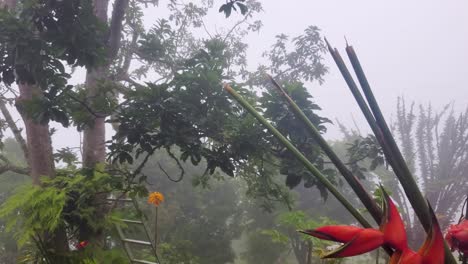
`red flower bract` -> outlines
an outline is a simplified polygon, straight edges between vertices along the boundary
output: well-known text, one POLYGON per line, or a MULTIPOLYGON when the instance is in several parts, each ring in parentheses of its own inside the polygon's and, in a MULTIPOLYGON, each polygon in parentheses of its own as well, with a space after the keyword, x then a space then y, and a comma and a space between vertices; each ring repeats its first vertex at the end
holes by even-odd
POLYGON ((79 242, 77 246, 76 245, 77 249, 82 249, 86 247, 89 243, 89 241, 85 241, 87 240, 79 242))
POLYGON ((401 218, 397 208, 390 197, 388 196, 386 192, 383 192, 385 200, 384 207, 384 215, 383 220, 380 226, 380 230, 384 233, 384 236, 386 244, 398 251, 403 251, 407 246, 407 237, 403 221, 401 218))
POLYGON ((464 219, 463 221, 456 225, 451 225, 448 229, 445 238, 450 246, 452 250, 452 251, 457 250, 463 253, 464 254, 468 254, 468 220, 464 219))
POLYGON ((380 247, 384 242, 384 234, 378 230, 369 228, 366 229, 352 226, 326 226, 312 230, 306 230, 301 232, 321 239, 344 243, 344 245, 333 251, 323 256, 325 258, 348 257, 365 253, 380 247))
MULTIPOLYGON (((326 226, 311 230, 306 230, 301 232, 315 237, 321 239, 344 243, 341 247, 322 256, 324 258, 333 258, 354 256, 371 251, 383 245, 387 245, 396 251, 390 259, 390 264, 444 264, 444 239, 432 208, 429 205, 432 221, 432 227, 424 243, 417 252, 412 251, 408 246, 406 233, 403 222, 394 203, 388 195, 384 192, 384 218, 380 226, 379 230, 370 228, 362 228, 351 226, 326 226)), ((468 235, 468 228, 462 229, 467 233, 462 233, 461 229, 453 228, 450 234, 450 239, 455 239, 460 246, 458 238, 466 238, 468 235)))

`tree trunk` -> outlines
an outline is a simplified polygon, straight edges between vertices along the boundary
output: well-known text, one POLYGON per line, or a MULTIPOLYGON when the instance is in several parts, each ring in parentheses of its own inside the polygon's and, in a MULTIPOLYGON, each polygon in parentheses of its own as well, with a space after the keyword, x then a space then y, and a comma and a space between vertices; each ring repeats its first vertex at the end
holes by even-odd
MULTIPOLYGON (((98 81, 109 80, 109 68, 117 54, 119 49, 122 29, 122 24, 126 10, 128 6, 128 0, 115 0, 114 6, 110 23, 107 42, 108 50, 106 64, 88 69, 86 79, 87 98, 95 98, 99 93, 98 81)), ((105 136, 106 132, 105 127, 105 119, 102 113, 97 113, 100 117, 95 117, 90 126, 84 130, 83 145, 83 167, 92 168, 98 163, 104 163, 106 156, 105 136)), ((109 0, 93 0, 95 16, 103 23, 108 23, 108 8, 109 0)), ((103 235, 102 230, 93 231, 86 223, 82 223, 80 230, 80 239, 87 240, 92 239, 103 244, 103 235)), ((95 197, 95 204, 105 204, 102 202, 106 197, 105 193, 95 197)), ((98 208, 98 213, 97 218, 103 218, 107 212, 107 208, 98 208)), ((94 102, 90 102, 92 106, 94 102)))
MULTIPOLYGON (((48 122, 45 124, 40 124, 23 112, 18 109, 25 124, 27 153, 25 153, 30 170, 30 175, 34 185, 40 185, 40 177, 42 176, 55 177, 55 166, 53 158, 53 151, 48 122)), ((45 234, 51 248, 53 248, 56 253, 63 253, 69 250, 66 230, 58 228, 53 234, 45 234)), ((40 87, 30 83, 20 82, 18 84, 20 95, 16 102, 19 103, 26 102, 38 97, 42 97, 43 93, 40 87)), ((5 7, 11 10, 15 9, 17 4, 17 0, 0 0, 0 7, 5 7)))
MULTIPOLYGON (((48 123, 46 124, 41 124, 32 119, 25 113, 19 110, 25 125, 26 131, 26 138, 28 153, 28 162, 29 164, 31 177, 34 184, 39 185, 41 176, 47 176, 53 178, 55 175, 55 167, 53 157, 53 152, 48 123)), ((26 103, 34 98, 41 97, 43 96, 41 89, 35 85, 24 83, 20 83, 18 84, 20 95, 16 103, 26 103)))
POLYGON ((16 7, 17 3, 16 1, 18 0, 0 0, 0 8, 8 8, 10 10, 14 10, 16 7))
MULTIPOLYGON (((83 153, 82 162, 84 168, 94 168, 97 163, 101 163, 105 161, 105 118, 95 116, 89 127, 84 130, 83 137, 83 153)), ((87 98, 91 98, 90 106, 94 105, 92 100, 98 93, 98 81, 107 79, 108 71, 106 66, 97 66, 87 70, 86 83, 87 98)), ((103 230, 94 230, 86 222, 80 223, 79 234, 80 241, 91 240, 98 244, 104 245, 103 230)), ((94 9, 94 13, 100 21, 107 24, 108 14, 107 16, 109 0, 93 0, 94 9)), ((103 219, 106 212, 106 208, 97 208, 96 213, 96 218, 103 219)), ((95 197, 93 203, 96 204, 103 204, 106 194, 95 197)))
MULTIPOLYGON (((18 109, 21 115, 25 125, 28 154, 28 162, 30 170, 30 175, 34 185, 41 185, 40 177, 45 176, 52 178, 55 177, 55 166, 53 158, 53 151, 48 122, 47 124, 41 124, 23 112, 18 109)), ((46 234, 46 240, 50 241, 50 247, 54 249, 56 253, 63 253, 69 250, 66 230, 58 228, 54 234, 46 234)), ((43 96, 41 89, 35 85, 24 83, 19 83, 18 85, 20 93, 17 103, 26 103, 34 98, 43 96)))
MULTIPOLYGON (((103 163, 105 160, 106 151, 105 148, 105 117, 94 117, 93 123, 89 127, 84 130, 83 145, 83 167, 93 168, 97 163, 103 163)), ((100 78, 105 78, 107 71, 102 67, 97 68, 89 70, 87 73, 86 80, 87 98, 92 98, 96 96, 98 92, 97 82, 98 82, 100 78)))

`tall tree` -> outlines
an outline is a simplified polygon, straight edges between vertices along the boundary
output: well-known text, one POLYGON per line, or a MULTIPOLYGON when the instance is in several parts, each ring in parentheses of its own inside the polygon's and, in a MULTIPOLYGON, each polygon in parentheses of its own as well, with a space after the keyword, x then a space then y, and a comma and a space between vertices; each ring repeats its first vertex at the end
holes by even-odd
MULTIPOLYGON (((101 89, 103 85, 112 81, 109 76, 110 72, 109 70, 117 56, 120 46, 122 35, 122 30, 124 18, 129 4, 129 0, 116 0, 113 5, 112 15, 110 19, 110 23, 107 27, 106 37, 102 40, 107 47, 106 53, 103 59, 104 63, 97 65, 93 65, 87 68, 85 87, 85 103, 90 105, 93 112, 91 119, 84 128, 83 139, 82 163, 83 167, 93 168, 99 163, 104 163, 106 159, 106 133, 105 124, 106 114, 98 110, 99 98, 106 95, 107 91, 101 89)), ((108 15, 109 0, 93 0, 94 13, 101 23, 107 25, 109 20, 108 15)), ((84 222, 80 231, 80 240, 87 240, 95 238, 103 239, 102 234, 102 230, 94 230, 84 222)), ((96 204, 103 204, 106 194, 102 194, 96 197, 96 204)), ((105 216, 107 209, 103 207, 99 210, 96 217, 101 218, 105 216)))
POLYGON ((456 214, 461 208, 468 185, 466 179, 468 168, 468 108, 463 112, 458 113, 453 109, 453 105, 447 105, 440 111, 435 110, 431 105, 419 105, 418 112, 414 108, 414 103, 408 108, 404 98, 398 98, 396 130, 400 138, 405 157, 412 166, 414 174, 418 176, 418 181, 426 195, 440 217, 441 226, 445 228, 456 219, 456 214))
MULTIPOLYGON (((39 185, 41 176, 47 176, 51 178, 55 177, 55 166, 53 158, 52 142, 50 136, 48 120, 44 122, 39 122, 33 118, 30 112, 26 109, 28 104, 34 101, 40 101, 45 96, 35 75, 41 71, 40 66, 30 67, 28 60, 30 55, 37 57, 43 55, 38 52, 31 54, 25 51, 28 47, 20 46, 12 47, 7 44, 2 46, 4 53, 8 53, 9 49, 13 49, 16 53, 13 59, 13 65, 2 65, 13 68, 16 76, 16 82, 19 91, 19 95, 16 99, 16 106, 23 120, 26 133, 26 141, 22 137, 19 131, 15 129, 16 125, 12 123, 10 116, 4 102, 2 102, 2 112, 20 143, 26 142, 26 147, 27 148, 23 148, 24 154, 28 161, 29 173, 34 184, 39 185)), ((52 236, 53 246, 57 251, 62 252, 68 250, 68 245, 65 230, 56 230, 55 234, 47 234, 52 236)), ((5 19, 16 14, 17 2, 13 0, 0 1, 0 8, 5 6, 5 10, 9 10, 10 14, 4 14, 5 19)), ((4 82, 8 75, 4 70, 3 75, 4 82)), ((35 29, 31 29, 31 34, 37 33, 35 29)), ((7 85, 11 85, 11 77, 9 81, 7 78, 7 85)), ((9 75, 13 74, 11 69, 9 75)), ((7 38, 11 36, 4 36, 7 38)))
MULTIPOLYGON (((246 112, 232 104, 220 85, 225 81, 236 81, 253 100, 259 99, 253 90, 268 88, 261 75, 270 70, 284 83, 292 97, 298 100, 310 118, 324 131, 327 120, 317 115, 318 106, 312 102, 303 82, 320 80, 327 70, 320 61, 324 47, 317 27, 308 27, 302 36, 290 40, 284 35, 279 36, 272 52, 266 53, 269 63, 252 72, 247 71, 245 35, 260 30, 261 22, 253 20, 254 13, 261 11, 261 5, 256 1, 231 1, 221 9, 227 16, 234 7, 240 8, 240 17, 230 28, 214 33, 210 32, 204 21, 209 9, 213 7, 213 1, 204 1, 200 4, 171 1, 166 5, 171 14, 167 18, 158 20, 150 30, 145 31, 142 25, 143 5, 149 1, 116 0, 110 13, 108 0, 75 0, 71 1, 23 0, 12 13, 1 10, 0 19, 6 26, 0 28, 0 75, 8 95, 15 96, 17 82, 19 94, 16 105, 24 119, 27 140, 21 140, 21 132, 9 118, 7 104, 11 98, 6 98, 0 109, 19 142, 26 142, 24 147, 33 179, 39 184, 42 175, 59 175, 55 181, 48 181, 44 189, 50 190, 76 177, 94 181, 93 174, 88 171, 105 160, 105 123, 108 116, 118 130, 110 147, 112 157, 124 164, 142 157, 131 175, 131 185, 135 182, 145 163, 157 149, 164 149, 181 170, 180 181, 185 173, 180 162, 189 159, 195 165, 206 159, 206 170, 200 181, 201 185, 219 169, 231 176, 240 176, 249 183, 249 195, 265 197, 267 208, 271 209, 272 200, 290 201, 279 178, 286 174, 287 185, 292 188, 303 182, 308 187, 316 186, 323 190, 309 173, 295 165, 294 158, 257 124, 246 112), (56 169, 53 158, 65 154, 65 150, 53 153, 49 128, 50 121, 57 121, 66 127, 72 124, 84 133, 82 164, 88 170, 72 172, 56 169), (85 85, 69 86, 70 69, 85 66, 87 73, 85 85), (139 83, 146 74, 156 77, 143 84, 139 83), (204 32, 204 37, 195 36, 196 30, 204 32), (175 148, 181 154, 176 157, 175 148), (276 178, 270 177, 272 171, 276 178)), ((258 105, 272 121, 276 123, 320 168, 324 169, 320 152, 304 130, 289 131, 289 126, 299 127, 296 120, 278 100, 274 92, 265 90, 258 105)), ((70 190, 61 218, 65 226, 79 224, 79 236, 75 236, 75 229, 69 232, 71 239, 102 240, 102 228, 93 228, 89 218, 65 215, 85 203, 98 219, 103 218, 106 211, 97 209, 95 205, 104 197, 98 196, 79 204, 72 204, 90 193, 83 193, 78 197, 70 190)), ((98 193, 109 190, 106 184, 98 193)), ((121 189, 122 183, 111 186, 121 189)), ((60 241, 63 247, 70 243, 60 241)), ((103 176, 100 170, 96 175, 103 176)))

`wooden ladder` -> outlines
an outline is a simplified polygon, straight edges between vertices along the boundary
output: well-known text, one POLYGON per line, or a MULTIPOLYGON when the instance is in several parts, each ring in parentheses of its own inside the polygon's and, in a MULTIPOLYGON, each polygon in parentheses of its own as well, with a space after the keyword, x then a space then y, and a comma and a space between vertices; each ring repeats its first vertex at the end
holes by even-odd
POLYGON ((141 215, 138 220, 128 219, 119 219, 128 226, 133 225, 141 227, 141 229, 146 236, 146 240, 141 240, 133 239, 126 237, 125 233, 121 225, 115 223, 115 227, 124 249, 131 263, 144 264, 161 264, 158 257, 156 249, 156 241, 153 242, 150 235, 150 230, 147 225, 140 210, 137 202, 135 199, 127 198, 107 198, 107 201, 115 203, 131 203, 137 214, 141 215), (131 247, 131 245, 136 245, 146 247, 150 249, 154 257, 155 261, 150 261, 136 258, 134 252, 131 247))

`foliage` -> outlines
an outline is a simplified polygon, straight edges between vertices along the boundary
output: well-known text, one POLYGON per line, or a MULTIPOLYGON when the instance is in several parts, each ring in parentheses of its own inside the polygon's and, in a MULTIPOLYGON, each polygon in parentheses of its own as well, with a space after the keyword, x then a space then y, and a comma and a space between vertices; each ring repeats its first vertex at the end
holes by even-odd
POLYGON ((65 127, 69 125, 68 117, 65 110, 57 105, 63 91, 70 90, 72 86, 67 86, 67 80, 70 76, 63 62, 72 67, 81 66, 92 67, 102 62, 102 58, 105 53, 103 42, 105 26, 99 23, 93 12, 92 1, 83 0, 61 1, 37 0, 28 0, 23 2, 21 10, 17 16, 4 9, 0 10, 0 20, 3 26, 0 30, 0 80, 8 86, 15 81, 23 83, 36 84, 45 92, 45 97, 18 102, 18 109, 31 115, 42 124, 52 120, 62 123, 65 127))
POLYGON ((297 230, 313 229, 323 225, 333 223, 331 220, 325 217, 320 217, 318 220, 312 219, 304 212, 299 210, 286 212, 280 214, 277 218, 277 225, 276 229, 264 230, 262 233, 270 236, 273 241, 285 244, 290 244, 298 263, 310 263, 308 258, 311 258, 311 254, 325 248, 330 244, 321 240, 305 236, 297 232, 297 230))
POLYGON ((121 177, 112 176, 104 171, 104 167, 100 165, 94 170, 59 170, 57 176, 52 179, 46 178, 42 179, 42 186, 22 185, 0 208, 0 217, 6 219, 6 231, 12 231, 20 246, 33 242, 37 243, 42 234, 51 233, 59 227, 67 228, 72 236, 71 240, 78 239, 74 235, 80 225, 84 223, 95 229, 107 229, 117 220, 110 214, 102 222, 95 217, 97 208, 94 204, 94 198, 96 194, 119 190, 126 191, 134 194, 142 192, 137 185, 124 185, 121 177))
POLYGON ((193 242, 186 240, 178 241, 171 244, 167 243, 163 243, 159 245, 159 249, 161 252, 161 256, 165 263, 172 264, 199 264, 199 258, 191 254, 191 252, 194 252, 193 242))
MULTIPOLYGON (((258 101, 257 91, 268 88, 259 77, 267 70, 274 72, 275 67, 286 69, 281 75, 293 97, 299 99, 314 122, 324 130, 324 125, 328 120, 317 115, 318 106, 313 103, 302 82, 321 79, 326 70, 322 63, 323 43, 317 28, 309 27, 303 35, 292 39, 293 49, 285 46, 287 38, 278 43, 269 57, 271 66, 260 66, 256 72, 247 72, 245 36, 250 32, 257 32, 261 27, 261 21, 253 21, 253 15, 262 9, 257 1, 230 1, 222 10, 227 16, 230 9, 239 9, 243 17, 230 28, 210 35, 203 20, 213 1, 183 4, 173 1, 168 2, 169 17, 165 20, 161 19, 147 32, 143 29, 141 3, 132 0, 125 15, 122 42, 117 61, 110 62, 110 79, 98 81, 98 92, 91 99, 81 85, 71 86, 67 82, 70 77, 69 67, 85 66, 88 70, 102 64, 106 53, 104 46, 107 30, 93 15, 92 0, 59 1, 39 0, 27 0, 20 6, 18 15, 1 10, 0 20, 4 26, 0 30, 0 78, 8 86, 15 81, 37 84, 45 94, 28 101, 17 101, 18 109, 44 124, 53 119, 65 126, 75 125, 81 131, 95 118, 109 115, 118 132, 110 143, 111 157, 125 167, 137 160, 132 174, 113 170, 76 170, 76 157, 71 148, 59 149, 54 157, 57 162, 65 162, 66 169, 58 171, 55 180, 44 180, 42 187, 23 188, 2 206, 1 214, 9 219, 9 227, 23 243, 57 227, 67 227, 74 240, 78 223, 85 221, 94 228, 107 227, 110 216, 103 222, 93 221, 92 216, 97 211, 92 198, 95 194, 118 190, 135 195, 145 195, 146 189, 140 184, 151 178, 144 174, 137 179, 147 161, 159 150, 165 150, 173 167, 172 171, 158 163, 161 175, 180 175, 172 180, 182 180, 189 158, 192 165, 201 165, 205 169, 192 178, 193 182, 206 187, 212 183, 208 179, 237 176, 247 182, 247 194, 251 197, 265 197, 265 208, 272 210, 274 202, 281 201, 291 204, 292 200, 283 184, 283 173, 291 189, 304 181, 308 188, 316 184, 305 172, 295 168, 294 159, 244 111, 233 104, 220 87, 223 82, 236 82, 243 94, 258 101), (206 30, 207 37, 195 37, 195 30, 206 30), (158 76, 143 84, 136 82, 147 76, 158 76), (133 72, 128 71, 134 57, 138 61, 133 72), (35 212, 36 208, 44 208, 43 212, 35 212)), ((198 257, 202 263, 220 263, 235 258, 229 242, 241 234, 237 218, 240 214, 235 192, 230 185, 214 195, 216 199, 197 194, 194 209, 187 207, 184 219, 176 223, 187 224, 188 228, 173 233, 166 241, 168 253, 181 245, 192 250, 189 255, 198 257), (213 248, 224 255, 199 255, 203 247, 213 248), (203 238, 206 244, 183 245, 183 241, 203 238), (203 203, 213 204, 225 198, 223 206, 205 207, 203 203), (205 214, 220 220, 207 219, 200 216, 205 214)), ((288 125, 299 127, 293 116, 287 114, 285 107, 276 103, 277 98, 274 92, 266 91, 257 107, 267 113, 272 121, 286 129, 288 125)), ((318 150, 302 129, 288 133, 319 166, 323 163, 318 150)))
POLYGON ((293 38, 289 42, 289 37, 283 33, 276 36, 276 42, 269 51, 265 52, 262 56, 268 59, 268 64, 260 66, 260 69, 265 72, 271 72, 275 79, 288 83, 295 82, 300 80, 307 81, 312 81, 316 80, 322 83, 323 81, 322 77, 327 71, 327 67, 322 63, 323 59, 322 55, 326 50, 325 45, 320 35, 320 29, 315 26, 310 26, 305 29, 303 34, 293 38), (288 46, 293 46, 292 51, 288 46))
MULTIPOLYGON (((159 246, 161 258, 166 263, 226 263, 233 262, 235 254, 231 245, 231 241, 241 236, 243 223, 241 202, 243 198, 236 182, 232 178, 219 174, 217 180, 211 179, 204 188, 195 188, 193 185, 203 173, 204 160, 197 166, 192 165, 188 162, 184 164, 187 180, 176 183, 165 177, 161 167, 169 176, 180 173, 177 165, 173 160, 164 150, 156 151, 155 156, 150 158, 143 172, 147 176, 147 181, 152 184, 147 187, 151 190, 157 190, 164 192, 165 202, 158 207, 158 228, 159 246)), ((155 223, 155 214, 153 206, 143 207, 149 223, 155 223)))
MULTIPOLYGON (((287 184, 291 189, 303 181, 307 187, 317 186, 323 191, 322 195, 326 198, 326 191, 298 163, 292 155, 288 152, 244 111, 237 106, 230 103, 230 100, 220 87, 222 83, 235 77, 229 75, 227 62, 230 55, 226 49, 226 44, 220 39, 215 38, 204 42, 204 47, 178 67, 178 71, 169 82, 161 84, 147 83, 148 87, 139 87, 126 93, 118 114, 114 116, 113 122, 119 123, 118 133, 114 136, 110 154, 114 161, 133 162, 131 155, 134 150, 137 159, 141 154, 152 155, 156 149, 166 149, 173 158, 184 162, 189 159, 196 166, 202 158, 207 160, 206 174, 213 174, 217 167, 229 176, 240 175, 246 172, 252 173, 250 177, 258 175, 263 178, 264 161, 274 162, 278 159, 281 163, 279 172, 287 176, 287 184), (178 147, 181 152, 179 158, 171 154, 171 147, 178 147)), ((335 171, 325 169, 318 148, 293 115, 289 113, 284 105, 277 103, 278 96, 274 91, 266 90, 260 100, 259 109, 265 109, 265 115, 278 125, 301 149, 321 169, 332 178, 335 171), (289 130, 292 125, 298 130, 289 130)), ((307 93, 303 84, 297 82, 287 86, 291 96, 298 99, 313 122, 324 132, 325 128, 322 124, 329 121, 315 113, 320 108, 311 101, 311 96, 307 93)), ((277 186, 273 183, 270 195, 275 199, 285 200, 277 186)), ((240 88, 241 93, 250 98, 256 98, 255 94, 246 89, 240 88)))
POLYGON ((24 245, 27 241, 32 239, 37 234, 45 232, 51 232, 57 228, 61 224, 61 217, 62 211, 65 206, 66 200, 65 192, 54 188, 49 188, 43 191, 41 188, 30 185, 26 185, 19 189, 17 193, 7 200, 0 211, 0 216, 10 218, 7 222, 7 231, 11 231, 14 227, 17 230, 16 235, 19 245, 24 245), (18 221, 17 216, 18 209, 25 217, 20 221, 18 221), (48 222, 47 226, 43 225, 48 222))
POLYGON ((225 16, 228 17, 231 15, 232 11, 233 10, 237 11, 236 5, 240 10, 241 14, 244 15, 247 13, 248 9, 247 6, 242 3, 246 1, 244 0, 231 0, 224 4, 220 6, 219 12, 224 12, 225 16))
POLYGON ((256 263, 261 264, 266 264, 275 263, 282 255, 286 250, 285 245, 281 242, 272 240, 269 234, 258 231, 259 232, 253 232, 249 234, 247 242, 247 246, 248 250, 243 253, 242 257, 247 263, 252 264, 256 263))
POLYGON ((368 166, 370 171, 376 170, 376 168, 385 164, 385 160, 382 149, 380 147, 374 135, 369 135, 366 137, 358 136, 353 142, 349 144, 348 153, 348 162, 349 166, 353 173, 357 175, 362 178, 364 178, 364 174, 367 170, 366 166, 360 165, 360 162, 365 160, 365 161, 369 162, 368 166))
POLYGON ((104 263, 108 263, 123 264, 128 263, 128 257, 119 249, 104 250, 101 248, 93 245, 86 248, 82 250, 77 250, 73 251, 65 256, 58 256, 52 252, 46 252, 47 248, 43 245, 35 246, 43 249, 43 253, 39 252, 31 247, 23 250, 22 255, 18 260, 22 263, 27 263, 50 264, 54 263, 75 264, 98 264, 103 263, 102 260, 107 261, 104 263))
MULTIPOLYGON (((4 219, 0 219, 0 263, 13 263, 16 259, 18 251, 17 244, 10 233, 6 232, 4 219)), ((3 204, 13 192, 16 189, 21 185, 30 183, 30 179, 28 176, 10 172, 6 172, 1 175, 0 180, 0 204, 3 204)), ((6 138, 4 141, 4 145, 1 151, 1 155, 5 156, 12 164, 23 165, 25 164, 24 158, 18 143, 13 138, 6 138)))

